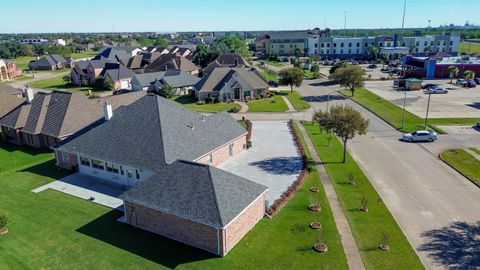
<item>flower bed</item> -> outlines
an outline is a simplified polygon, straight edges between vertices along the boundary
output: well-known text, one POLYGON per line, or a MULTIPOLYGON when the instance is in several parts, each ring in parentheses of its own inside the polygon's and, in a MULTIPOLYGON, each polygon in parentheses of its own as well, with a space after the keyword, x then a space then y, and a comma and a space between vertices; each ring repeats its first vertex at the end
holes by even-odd
POLYGON ((305 153, 305 150, 302 145, 299 136, 296 131, 293 127, 293 120, 289 120, 289 127, 292 133, 295 143, 300 154, 302 159, 302 170, 296 181, 294 181, 290 187, 282 194, 280 198, 275 201, 267 210, 267 218, 273 218, 288 202, 296 193, 302 186, 308 174, 307 157, 305 153))

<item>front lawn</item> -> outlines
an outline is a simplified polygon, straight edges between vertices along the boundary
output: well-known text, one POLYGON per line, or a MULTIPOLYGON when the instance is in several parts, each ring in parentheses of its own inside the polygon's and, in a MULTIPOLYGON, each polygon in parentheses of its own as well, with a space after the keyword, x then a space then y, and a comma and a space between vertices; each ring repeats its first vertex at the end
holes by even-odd
POLYGON ((365 265, 366 269, 424 269, 422 263, 388 209, 365 174, 352 157, 348 153, 346 163, 341 163, 343 151, 343 146, 337 138, 333 137, 329 147, 328 139, 329 135, 320 133, 318 126, 311 124, 304 124, 305 127, 320 157, 325 164, 328 173, 331 179, 346 216, 365 265), (390 236, 388 243, 390 247, 390 252, 385 252, 377 248, 381 243, 383 232, 387 232, 390 236), (368 213, 360 211, 362 198, 368 199, 368 213), (354 185, 349 183, 349 175, 351 175, 354 185))
POLYGON ((472 181, 480 187, 480 161, 469 153, 462 149, 453 149, 442 152, 440 155, 442 159, 449 164, 470 178, 471 182, 472 181))
POLYGON ((176 96, 178 97, 173 97, 172 100, 180 104, 189 109, 201 112, 212 112, 229 111, 236 106, 239 110, 241 108, 240 105, 236 104, 232 102, 227 103, 223 102, 215 103, 201 104, 197 104, 197 101, 195 97, 189 96, 176 96))
POLYGON ((274 94, 272 98, 263 99, 257 100, 252 100, 247 103, 249 108, 248 112, 284 112, 288 110, 288 107, 281 95, 274 94), (271 102, 274 100, 276 102, 271 102))
POLYGON ((299 93, 295 91, 291 92, 290 90, 286 91, 282 91, 281 94, 285 95, 292 105, 296 111, 301 111, 306 110, 311 108, 311 105, 306 101, 304 99, 299 93))
MULTIPOLYGON (((30 61, 38 59, 37 58, 37 56, 21 56, 16 58, 10 59, 9 60, 15 63, 17 67, 17 69, 19 69, 23 70, 28 69, 28 65, 30 61)), ((83 58, 92 57, 99 53, 97 52, 83 52, 79 53, 74 53, 70 55, 64 55, 66 56, 70 56, 75 60, 81 59, 83 58)), ((39 58, 44 57, 42 56, 38 56, 39 58)))
POLYGON ((318 193, 322 207, 319 217, 324 229, 324 239, 329 248, 328 253, 320 254, 312 250, 316 233, 307 226, 312 221, 312 213, 306 209, 312 194, 308 189, 313 185, 321 187, 318 173, 314 171, 308 177, 304 186, 280 213, 272 220, 264 219, 251 231, 238 244, 226 257, 221 258, 200 250, 140 229, 116 221, 123 213, 49 189, 35 195, 31 190, 65 176, 69 172, 56 170, 52 153, 35 154, 30 150, 2 145, 0 147, 0 168, 10 168, 0 173, 0 214, 5 213, 10 221, 7 225, 10 232, 0 238, 0 268, 13 269, 203 269, 319 269, 347 269, 347 263, 338 233, 327 201, 323 189, 318 193))
POLYGON ((109 92, 109 90, 99 89, 97 89, 91 86, 78 86, 66 85, 63 80, 62 76, 58 76, 52 78, 29 83, 28 86, 35 88, 54 90, 69 92, 82 92, 86 94, 88 94, 88 90, 92 90, 95 94, 99 94, 107 92, 109 92))
MULTIPOLYGON (((405 126, 402 130, 402 118, 403 108, 399 107, 387 100, 363 88, 361 89, 356 89, 352 98, 351 91, 347 90, 342 91, 343 94, 351 98, 355 101, 375 114, 394 127, 404 132, 411 132, 424 129, 424 119, 421 118, 405 110, 405 126)), ((429 124, 428 126, 440 133, 444 133, 443 131, 429 124)))

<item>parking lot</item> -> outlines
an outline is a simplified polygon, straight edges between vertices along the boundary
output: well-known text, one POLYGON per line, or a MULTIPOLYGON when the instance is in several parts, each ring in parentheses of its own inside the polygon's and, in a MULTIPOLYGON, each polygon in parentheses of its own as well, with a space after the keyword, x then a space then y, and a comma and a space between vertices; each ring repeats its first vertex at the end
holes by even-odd
POLYGON ((286 121, 253 121, 252 148, 228 160, 219 167, 227 171, 268 187, 266 198, 269 207, 298 177, 302 169, 302 161, 296 147, 290 130, 286 121))
MULTIPOLYGON (((480 117, 480 87, 472 88, 463 88, 455 85, 449 84, 450 80, 431 80, 422 82, 423 84, 432 83, 438 84, 439 86, 448 90, 448 94, 437 94, 431 95, 431 100, 429 114, 429 118, 476 118, 480 117)), ((393 89, 393 80, 387 81, 366 81, 366 88, 378 95, 401 107, 403 106, 404 98, 404 91, 397 91, 393 89)), ((420 117, 425 117, 428 100, 428 96, 421 91, 407 91, 406 106, 406 110, 420 117)))

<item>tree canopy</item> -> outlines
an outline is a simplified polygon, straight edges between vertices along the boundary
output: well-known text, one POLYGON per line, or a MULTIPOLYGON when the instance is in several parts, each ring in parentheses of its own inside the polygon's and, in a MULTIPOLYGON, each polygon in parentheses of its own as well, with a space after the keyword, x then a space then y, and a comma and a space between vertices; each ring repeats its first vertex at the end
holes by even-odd
POLYGON ((236 53, 246 57, 250 55, 249 49, 246 41, 242 40, 237 36, 233 36, 227 35, 223 37, 215 40, 215 43, 209 46, 204 44, 197 46, 196 50, 194 54, 193 62, 198 65, 205 67, 211 62, 215 60, 219 55, 226 53, 236 53))
POLYGON ((304 74, 303 70, 299 69, 300 68, 292 67, 294 68, 289 68, 281 70, 278 75, 279 77, 279 84, 287 86, 287 85, 291 87, 291 92, 293 92, 293 88, 294 86, 298 87, 302 85, 304 74))
POLYGON ((345 163, 346 159, 346 149, 348 140, 352 139, 358 134, 366 134, 367 129, 369 125, 369 120, 363 117, 358 110, 349 105, 333 105, 329 112, 321 112, 323 111, 316 112, 313 116, 312 121, 320 125, 322 129, 323 129, 329 132, 333 132, 336 135, 341 138, 344 144, 343 163, 345 163))
POLYGON ((345 67, 341 67, 336 70, 333 74, 330 74, 329 78, 330 80, 339 84, 342 86, 346 87, 352 91, 352 96, 354 95, 354 91, 357 87, 361 87, 364 85, 366 72, 362 67, 351 65, 346 65, 345 67))

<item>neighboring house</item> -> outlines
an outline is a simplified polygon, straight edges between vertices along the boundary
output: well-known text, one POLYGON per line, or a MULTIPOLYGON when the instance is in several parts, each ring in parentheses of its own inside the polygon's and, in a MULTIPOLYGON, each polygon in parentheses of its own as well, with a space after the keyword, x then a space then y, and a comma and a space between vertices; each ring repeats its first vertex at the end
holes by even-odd
POLYGON ((95 57, 95 59, 82 61, 77 61, 73 63, 72 69, 70 73, 71 81, 72 79, 72 84, 77 85, 81 85, 82 78, 85 78, 87 84, 93 84, 105 67, 107 63, 117 63, 116 61, 112 61, 104 57, 95 57))
POLYGON ((3 59, 0 59, 0 81, 15 80, 15 78, 22 75, 22 71, 21 70, 17 70, 16 65, 14 62, 3 59))
POLYGON ((135 76, 136 74, 132 71, 126 67, 121 64, 111 63, 107 63, 102 71, 99 76, 99 77, 104 78, 109 78, 113 80, 114 82, 114 88, 115 90, 124 89, 131 89, 131 81, 135 76))
POLYGON ((185 57, 188 59, 191 59, 192 54, 193 56, 193 50, 192 52, 189 48, 174 46, 169 51, 170 54, 175 54, 180 56, 185 57))
POLYGON ((212 62, 206 67, 203 69, 203 73, 206 74, 210 73, 214 68, 221 67, 237 67, 242 68, 247 66, 248 65, 244 58, 241 55, 233 53, 224 53, 219 56, 212 62))
POLYGON ((131 57, 137 54, 136 52, 141 50, 140 48, 136 47, 108 47, 103 49, 102 49, 99 54, 95 56, 92 60, 99 60, 103 58, 107 58, 108 62, 116 63, 120 63, 124 65, 126 65, 131 57), (132 53, 135 51, 135 54, 132 53))
POLYGON ((94 127, 85 129, 54 147, 57 166, 68 169, 75 168, 82 174, 92 176, 102 181, 109 181, 131 188, 119 197, 124 200, 125 223, 156 233, 221 256, 226 255, 255 225, 264 216, 266 187, 214 167, 231 157, 243 152, 246 148, 246 130, 225 112, 206 117, 171 101, 156 95, 148 95, 131 104, 113 111, 109 104, 105 105, 105 119, 94 127))
POLYGON ((132 86, 132 90, 137 91, 143 90, 144 91, 155 91, 161 86, 166 84, 176 89, 176 95, 181 95, 194 94, 194 85, 199 82, 200 78, 197 77, 185 72, 174 70, 167 70, 169 71, 162 72, 148 73, 138 74, 133 78, 131 82, 132 86))
POLYGON ((0 125, 2 132, 2 136, 5 141, 19 145, 25 145, 37 148, 41 148, 50 147, 74 133, 103 117, 103 107, 102 102, 108 101, 115 108, 132 103, 146 94, 140 92, 114 96, 103 99, 90 99, 82 93, 73 93, 54 91, 47 93, 40 92, 34 95, 32 89, 26 89, 26 101, 20 106, 18 106, 3 117, 0 121, 0 125))
POLYGON ((77 61, 74 63, 70 72, 70 76, 71 78, 72 84, 80 86, 81 84, 82 86, 82 77, 85 81, 87 85, 90 81, 88 75, 88 67, 90 63, 90 61, 86 60, 88 61, 77 61))
POLYGON ((145 73, 152 72, 172 70, 178 70, 189 73, 193 75, 197 75, 201 69, 192 62, 186 58, 177 54, 166 54, 168 55, 163 55, 145 68, 145 73))
POLYGON ((43 57, 36 60, 32 60, 28 65, 30 70, 56 70, 65 68, 69 65, 66 59, 62 56, 54 54, 50 54, 52 55, 47 55, 43 57))
POLYGON ((6 115, 11 111, 21 105, 25 100, 23 97, 23 92, 10 86, 6 85, 0 83, 0 119, 4 117, 6 115))
POLYGON ((221 100, 225 101, 232 100, 237 100, 252 99, 258 96, 265 97, 268 91, 269 86, 265 80, 255 69, 247 68, 215 68, 211 73, 203 77, 195 86, 196 97, 201 100, 205 100, 209 96, 217 97, 221 100))

